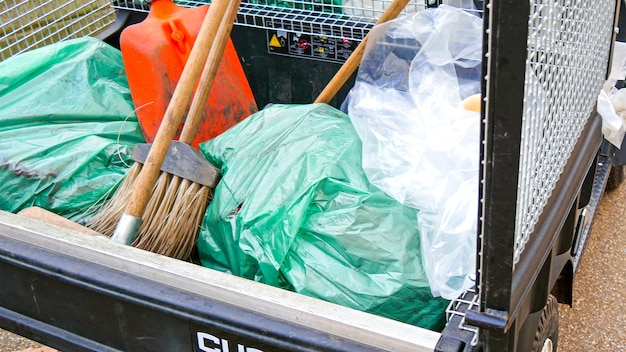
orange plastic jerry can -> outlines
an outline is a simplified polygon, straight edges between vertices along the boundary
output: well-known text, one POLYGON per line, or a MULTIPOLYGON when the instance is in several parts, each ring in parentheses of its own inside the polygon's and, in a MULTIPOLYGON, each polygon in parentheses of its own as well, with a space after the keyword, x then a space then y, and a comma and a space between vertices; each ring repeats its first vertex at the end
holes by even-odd
MULTIPOLYGON (((155 136, 208 9, 208 5, 191 8, 179 6, 168 0, 153 0, 148 17, 144 21, 124 28, 120 38, 120 47, 132 97, 142 131, 147 142, 151 143, 155 136)), ((229 40, 224 53, 203 114, 204 118, 192 144, 197 147, 198 143, 211 139, 258 110, 251 90, 232 42, 229 40)), ((182 129, 182 124, 179 128, 179 134, 182 129)))

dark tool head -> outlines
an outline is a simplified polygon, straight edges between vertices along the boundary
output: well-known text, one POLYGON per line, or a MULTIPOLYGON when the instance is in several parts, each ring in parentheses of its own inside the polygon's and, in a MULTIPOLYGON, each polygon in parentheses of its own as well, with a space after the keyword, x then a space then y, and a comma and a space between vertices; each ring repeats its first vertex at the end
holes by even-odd
MULTIPOLYGON (((206 160, 199 151, 184 143, 177 141, 172 141, 164 161, 161 167, 161 171, 169 173, 191 181, 211 188, 215 188, 221 176, 218 169, 206 160)), ((145 163, 151 144, 136 144, 132 154, 132 159, 143 164, 145 163)))

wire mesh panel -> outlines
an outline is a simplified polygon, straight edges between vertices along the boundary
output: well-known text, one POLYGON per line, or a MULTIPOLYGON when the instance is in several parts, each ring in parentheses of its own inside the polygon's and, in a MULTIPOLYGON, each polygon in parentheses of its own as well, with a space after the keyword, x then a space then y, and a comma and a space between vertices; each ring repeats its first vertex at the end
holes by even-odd
POLYGON ((568 159, 572 150, 596 103, 598 94, 606 78, 612 30, 598 30, 613 26, 614 4, 610 1, 564 0, 533 0, 530 8, 529 27, 523 114, 515 238, 514 263, 517 263, 568 159))
MULTIPOLYGON (((361 40, 392 1, 385 0, 350 0, 346 1, 336 0, 243 0, 238 11, 237 25, 255 28, 268 29, 282 29, 300 32, 305 35, 318 35, 323 34, 328 37, 343 38, 350 40, 361 40)), ((120 1, 113 4, 116 8, 140 11, 149 11, 149 7, 145 1, 120 1)), ((180 0, 174 2, 182 6, 196 6, 210 4, 211 0, 180 0)), ((426 7, 423 0, 413 0, 407 7, 405 11, 417 11, 426 7)))
POLYGON ((479 328, 466 324, 465 316, 467 311, 472 310, 477 311, 479 306, 478 301, 479 297, 476 293, 475 289, 471 288, 462 294, 461 296, 454 300, 452 300, 446 310, 446 315, 447 325, 453 324, 457 323, 456 327, 461 331, 469 332, 472 336, 470 343, 473 347, 478 344, 479 328))
MULTIPOLYGON (((322 35, 332 38, 338 38, 348 40, 362 40, 367 33, 382 14, 391 4, 393 0, 243 0, 240 7, 236 24, 242 26, 265 29, 281 29, 298 32, 304 35, 322 35)), ((133 1, 114 1, 114 7, 121 9, 128 9, 138 11, 149 11, 149 7, 146 1, 137 0, 133 1)), ((405 8, 404 13, 409 13, 422 10, 429 6, 429 0, 411 0, 405 8)), ((478 12, 473 0, 447 0, 442 3, 478 12)), ((210 4, 211 0, 177 0, 176 3, 182 6, 196 6, 210 4)), ((439 1, 430 1, 434 5, 439 1)))
POLYGON ((0 61, 19 53, 63 40, 96 34, 115 21, 115 12, 108 0, 79 1, 61 0, 5 0, 0 2, 0 61))

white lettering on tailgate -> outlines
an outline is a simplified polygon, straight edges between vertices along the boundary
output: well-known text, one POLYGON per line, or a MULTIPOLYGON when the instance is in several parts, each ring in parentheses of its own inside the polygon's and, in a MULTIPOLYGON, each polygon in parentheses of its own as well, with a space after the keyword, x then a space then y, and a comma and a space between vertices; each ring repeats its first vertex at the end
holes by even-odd
MULTIPOLYGON (((229 341, 225 339, 222 339, 210 334, 202 332, 197 332, 197 341, 199 350, 205 352, 230 352, 229 341)), ((256 348, 248 347, 244 345, 237 343, 237 352, 264 352, 261 350, 256 348)))

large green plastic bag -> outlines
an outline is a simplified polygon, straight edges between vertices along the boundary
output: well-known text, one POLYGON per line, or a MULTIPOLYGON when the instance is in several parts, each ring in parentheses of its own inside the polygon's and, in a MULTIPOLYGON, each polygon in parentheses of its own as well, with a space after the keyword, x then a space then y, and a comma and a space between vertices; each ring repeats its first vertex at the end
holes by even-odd
POLYGON ((338 110, 324 104, 306 105, 274 105, 249 117, 216 138, 200 145, 201 150, 210 161, 220 168, 223 175, 205 217, 199 237, 198 246, 202 265, 350 307, 432 329, 442 328, 447 301, 432 297, 419 255, 420 249, 419 235, 415 225, 418 211, 402 205, 368 183, 361 166, 361 143, 347 116, 338 110))
POLYGON ((85 210, 105 195, 124 175, 130 162, 129 153, 133 145, 144 141, 135 115, 120 51, 95 38, 83 38, 59 43, 12 57, 0 63, 0 170, 0 209, 15 212, 30 206, 38 206, 83 223, 85 210))

